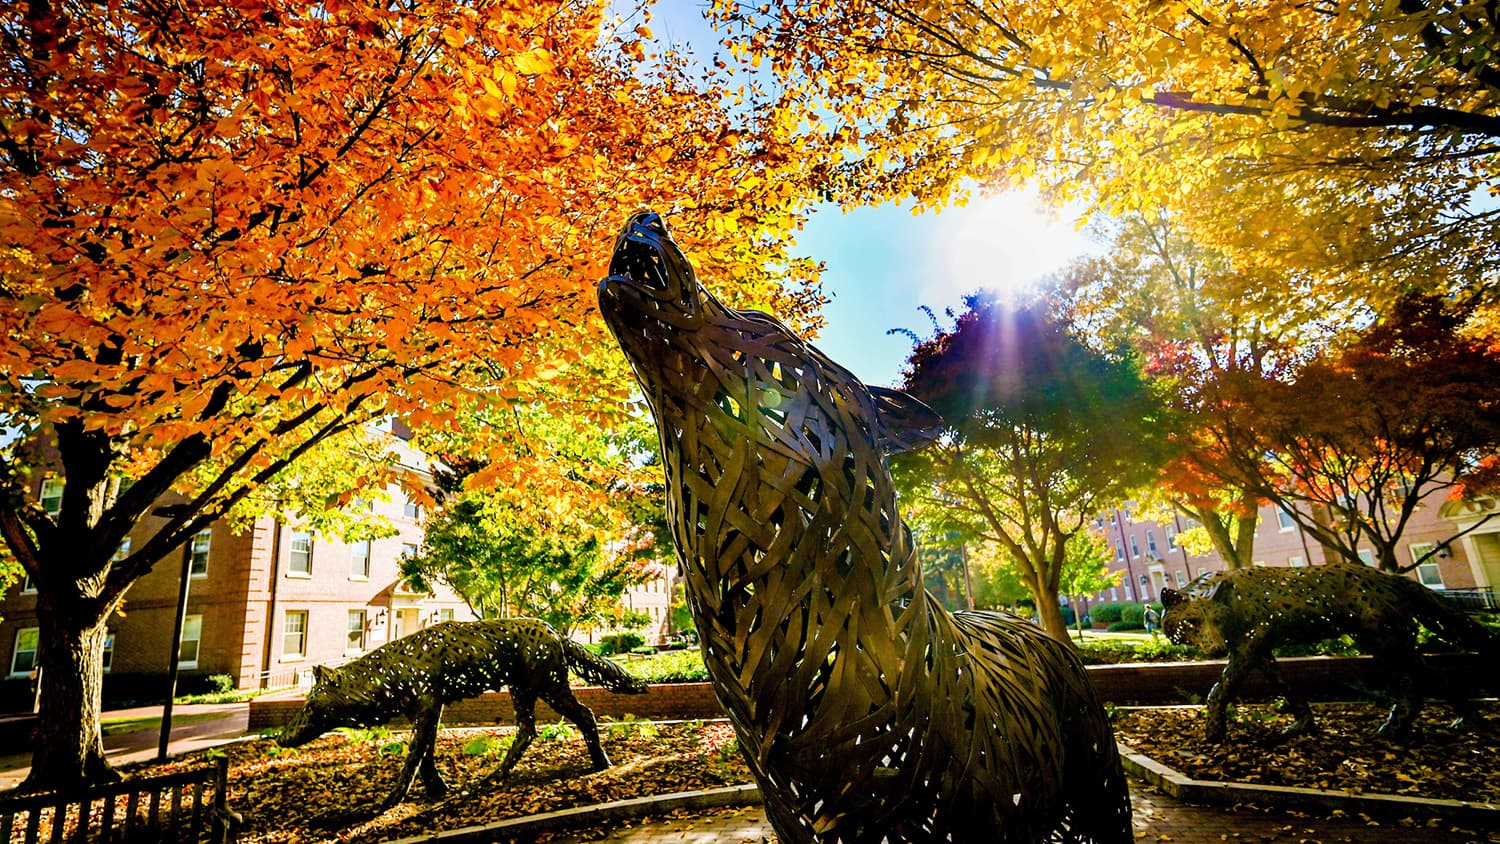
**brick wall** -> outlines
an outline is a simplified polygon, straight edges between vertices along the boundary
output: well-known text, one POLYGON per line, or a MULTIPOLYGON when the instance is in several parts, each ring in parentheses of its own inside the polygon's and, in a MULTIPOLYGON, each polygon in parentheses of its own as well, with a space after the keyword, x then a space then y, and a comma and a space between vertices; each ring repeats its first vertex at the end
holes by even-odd
MULTIPOLYGON (((1087 670, 1105 702, 1121 705, 1178 704, 1205 697, 1226 663, 1219 661, 1180 663, 1089 666, 1087 670)), ((618 695, 597 687, 574 688, 575 695, 599 717, 622 719, 627 715, 652 720, 684 720, 721 718, 726 715, 708 683, 652 685, 644 695, 618 695)), ((1290 683, 1311 699, 1362 699, 1367 689, 1381 689, 1381 675, 1369 657, 1309 657, 1277 660, 1290 683)), ((1444 679, 1471 696, 1500 693, 1500 679, 1483 657, 1476 654, 1427 655, 1428 664, 1444 679)), ((513 723, 514 713, 508 692, 490 692, 445 708, 444 723, 513 723)), ((258 698, 251 702, 249 729, 253 732, 284 725, 302 705, 301 697, 258 698)), ((1265 700, 1272 693, 1257 672, 1245 683, 1244 700, 1265 700)), ((544 704, 538 704, 538 721, 557 721, 560 716, 544 704)), ((1444 703, 1434 688, 1427 687, 1435 705, 1444 703)))
MULTIPOLYGON (((709 683, 653 684, 644 695, 613 694, 600 687, 574 687, 574 695, 599 717, 620 720, 627 716, 656 720, 685 720, 722 718, 725 714, 709 683)), ((508 691, 486 693, 445 707, 443 720, 446 725, 465 724, 514 723, 514 711, 508 691)), ((302 697, 271 697, 251 700, 248 729, 252 732, 278 727, 286 723, 303 704, 302 697)), ((539 722, 556 721, 562 717, 543 702, 538 702, 536 716, 539 722)))

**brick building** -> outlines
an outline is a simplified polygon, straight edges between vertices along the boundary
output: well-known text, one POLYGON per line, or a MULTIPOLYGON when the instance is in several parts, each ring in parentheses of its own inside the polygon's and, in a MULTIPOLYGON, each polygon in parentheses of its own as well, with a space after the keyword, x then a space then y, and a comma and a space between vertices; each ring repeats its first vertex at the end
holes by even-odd
MULTIPOLYGON (((1472 503, 1448 502, 1439 507, 1424 507, 1417 512, 1403 536, 1402 563, 1407 565, 1425 556, 1435 545, 1477 524, 1477 528, 1409 574, 1431 588, 1442 590, 1489 590, 1500 593, 1500 501, 1484 500, 1472 503)), ((1168 524, 1135 520, 1129 507, 1107 511, 1095 521, 1115 554, 1110 568, 1126 572, 1121 585, 1094 597, 1099 601, 1157 601, 1163 588, 1179 588, 1198 575, 1226 568, 1217 552, 1191 556, 1175 539, 1190 524, 1180 515, 1168 524)), ((1261 509, 1252 558, 1255 565, 1290 566, 1319 565, 1327 562, 1324 548, 1298 528, 1291 518, 1270 505, 1261 509)), ((1359 554, 1366 564, 1375 565, 1373 549, 1365 548, 1359 554)))
MULTIPOLYGON (((270 518, 259 518, 238 534, 221 521, 198 535, 182 552, 189 557, 187 616, 179 653, 180 689, 203 686, 210 675, 228 675, 239 689, 289 685, 314 664, 340 662, 440 620, 474 618, 466 603, 443 586, 433 594, 415 592, 404 584, 398 570, 398 558, 419 548, 423 540, 421 508, 394 485, 368 506, 397 530, 396 536, 352 544, 327 539, 270 518)), ((105 695, 108 700, 158 701, 165 694, 183 556, 161 561, 127 591, 121 612, 109 619, 105 658, 105 695)), ((36 593, 29 583, 14 585, 0 602, 0 658, 6 659, 0 681, 0 711, 29 707, 29 677, 37 651, 36 593)), ((422 456, 397 437, 394 446, 403 469, 426 472, 422 456)), ((46 478, 35 489, 44 506, 51 506, 59 485, 46 478)), ((152 516, 131 537, 143 543, 153 527, 152 516)))

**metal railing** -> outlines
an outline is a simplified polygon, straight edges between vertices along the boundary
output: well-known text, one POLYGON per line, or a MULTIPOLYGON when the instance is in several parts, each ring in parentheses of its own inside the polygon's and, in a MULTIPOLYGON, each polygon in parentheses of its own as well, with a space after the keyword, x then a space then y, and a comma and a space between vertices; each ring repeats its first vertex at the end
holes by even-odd
POLYGON ((1467 612, 1500 611, 1500 597, 1492 586, 1484 588, 1439 590, 1437 593, 1467 612))
POLYGON ((42 842, 211 842, 227 844, 234 841, 239 818, 227 805, 227 759, 220 757, 211 766, 161 776, 133 778, 76 792, 47 792, 0 799, 0 838, 18 844, 38 844, 42 842))

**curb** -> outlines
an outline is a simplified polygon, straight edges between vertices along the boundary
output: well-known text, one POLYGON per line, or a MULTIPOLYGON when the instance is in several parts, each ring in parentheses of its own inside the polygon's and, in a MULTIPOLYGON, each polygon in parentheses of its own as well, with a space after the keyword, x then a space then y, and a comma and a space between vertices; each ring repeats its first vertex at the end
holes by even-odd
POLYGON ((385 844, 423 844, 427 842, 443 842, 449 844, 460 842, 489 842, 547 831, 555 831, 601 823, 661 814, 678 810, 695 810, 754 805, 762 803, 757 785, 749 784, 722 788, 638 798, 579 807, 500 821, 488 824, 386 841, 385 844))
POLYGON ((1449 821, 1473 823, 1500 828, 1500 804, 1382 794, 1376 794, 1233 782, 1195 780, 1151 758, 1135 752, 1123 744, 1117 744, 1126 772, 1155 786, 1173 798, 1191 804, 1226 806, 1241 804, 1317 810, 1341 810, 1351 815, 1360 814, 1385 818, 1436 818, 1449 821))

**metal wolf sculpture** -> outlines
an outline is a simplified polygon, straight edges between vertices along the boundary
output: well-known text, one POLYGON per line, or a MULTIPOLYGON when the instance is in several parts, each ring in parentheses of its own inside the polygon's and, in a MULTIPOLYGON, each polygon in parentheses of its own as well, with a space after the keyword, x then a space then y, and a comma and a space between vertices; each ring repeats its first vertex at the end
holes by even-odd
POLYGON ((729 309, 704 290, 659 216, 642 212, 631 219, 617 241, 609 276, 599 287, 602 312, 633 366, 658 423, 668 490, 667 510, 707 666, 764 796, 768 817, 787 842, 1132 841, 1128 792, 1110 727, 1095 690, 1069 647, 1017 617, 994 613, 948 613, 925 591, 910 534, 900 520, 885 455, 916 447, 933 439, 942 422, 929 408, 899 392, 867 387, 767 314, 729 309))
POLYGON ((570 665, 582 678, 620 693, 642 693, 647 685, 615 665, 556 633, 547 623, 532 618, 440 623, 391 642, 340 668, 315 668, 316 681, 303 708, 277 737, 281 746, 297 747, 338 726, 365 727, 385 723, 403 714, 414 726, 411 742, 396 787, 380 807, 388 810, 404 798, 419 768, 427 794, 438 798, 448 789, 434 762, 435 741, 443 705, 509 686, 519 729, 495 776, 505 777, 536 735, 534 709, 538 697, 581 729, 596 771, 611 765, 602 746, 592 711, 574 697, 567 682, 570 665))
MULTIPOLYGON (((1417 621, 1447 641, 1500 656, 1500 640, 1415 581, 1360 565, 1341 562, 1307 568, 1258 567, 1207 574, 1196 579, 1182 591, 1163 589, 1163 630, 1171 641, 1195 646, 1213 658, 1228 655, 1228 663, 1209 694, 1205 706, 1205 735, 1212 740, 1223 740, 1226 730, 1226 707, 1248 675, 1257 668, 1286 700, 1295 719, 1287 734, 1305 732, 1314 725, 1308 704, 1288 685, 1271 652, 1282 643, 1311 643, 1347 632, 1365 653, 1372 655, 1390 681, 1396 700, 1379 732, 1399 736, 1407 735, 1424 699, 1416 680, 1429 675, 1416 646, 1417 621)), ((1467 699, 1449 690, 1447 697, 1458 715, 1452 726, 1460 729, 1479 720, 1467 699)))

